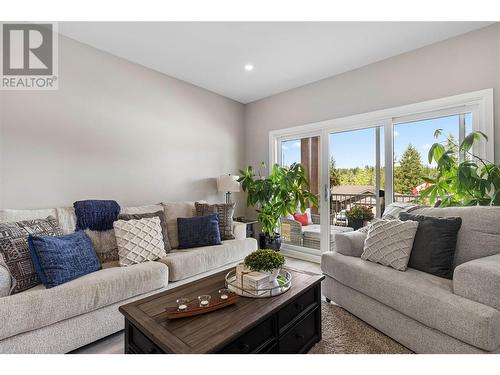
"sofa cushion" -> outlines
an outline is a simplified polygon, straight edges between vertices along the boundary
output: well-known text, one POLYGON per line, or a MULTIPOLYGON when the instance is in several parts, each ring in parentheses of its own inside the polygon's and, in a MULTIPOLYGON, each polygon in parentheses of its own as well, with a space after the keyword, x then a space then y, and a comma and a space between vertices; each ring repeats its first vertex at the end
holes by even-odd
POLYGON ((196 216, 205 216, 214 213, 218 215, 220 238, 222 240, 228 240, 235 239, 233 232, 233 218, 235 203, 223 203, 211 204, 205 203, 195 202, 195 210, 196 216))
POLYGON ((50 216, 45 219, 24 220, 17 222, 0 224, 0 252, 2 255, 3 262, 8 268, 12 278, 12 283, 11 294, 18 293, 33 287, 40 283, 39 279, 33 265, 28 246, 28 236, 31 234, 38 235, 57 236, 63 234, 57 223, 57 221, 54 217, 50 216))
POLYGON ((219 228, 219 217, 217 213, 213 213, 206 216, 202 216, 189 218, 178 218, 178 231, 179 249, 185 249, 197 247, 218 245, 221 244, 221 240, 219 228))
POLYGON ((175 250, 170 252, 165 258, 158 260, 167 265, 169 269, 169 281, 175 281, 180 280, 214 269, 242 260, 244 257, 257 249, 257 241, 253 238, 245 238, 225 241, 220 245, 194 248, 187 250, 175 250))
POLYGON ((37 274, 42 282, 47 288, 51 288, 96 271, 100 269, 100 263, 96 255, 89 237, 82 231, 78 231, 73 233, 57 237, 53 236, 38 236, 30 235, 28 239, 30 253, 37 274))
POLYGON ((422 323, 476 347, 489 351, 496 349, 500 344, 500 312, 493 308, 473 301, 454 294, 452 288, 452 281, 409 268, 404 272, 399 272, 389 268, 354 257, 345 256, 334 252, 322 254, 321 267, 324 273, 342 283, 422 323))
POLYGON ((118 247, 115 234, 113 229, 105 231, 94 231, 86 228, 85 232, 91 240, 93 247, 101 264, 105 264, 111 262, 118 262, 119 259, 118 254, 118 247))
POLYGON ((448 217, 440 218, 402 212, 399 218, 404 221, 409 220, 418 222, 418 229, 414 240, 408 267, 409 267, 441 277, 452 279, 452 267, 454 255, 456 248, 457 237, 462 221, 461 217, 448 217))
POLYGON ((436 217, 449 217, 453 216, 462 218, 462 224, 458 234, 453 268, 465 262, 476 259, 500 253, 500 223, 500 207, 477 206, 471 207, 426 208, 415 209, 412 213, 436 217))
POLYGON ((114 267, 97 271, 51 289, 46 289, 41 285, 21 293, 0 299, 0 340, 24 332, 33 330, 101 308, 138 295, 162 288, 167 285, 168 271, 164 264, 157 262, 149 262, 128 267, 114 267))
POLYGON ((194 202, 163 202, 161 203, 164 208, 165 215, 167 222, 168 235, 170 243, 172 249, 176 249, 179 244, 178 240, 178 236, 177 217, 186 218, 195 216, 195 209, 194 202))
POLYGON ((149 213, 120 213, 118 217, 119 220, 129 220, 134 219, 136 220, 146 218, 158 217, 160 220, 160 225, 161 225, 164 248, 166 252, 169 252, 171 249, 170 243, 168 237, 168 230, 164 213, 163 209, 159 209, 161 210, 155 212, 149 213))
POLYGON ((47 209, 35 209, 29 210, 7 209, 0 209, 0 223, 16 222, 21 221, 38 219, 42 219, 48 217, 48 216, 57 217, 56 209, 52 208, 47 209))
POLYGON ((150 218, 125 220, 120 220, 113 222, 118 248, 119 262, 121 266, 127 266, 148 261, 158 260, 166 255, 163 240, 162 230, 159 217, 154 217, 150 218))
POLYGON ((153 213, 164 210, 164 208, 161 204, 157 204, 155 205, 134 206, 132 207, 122 207, 120 213, 121 214, 138 214, 153 213))
POLYGON ((369 225, 369 229, 365 240, 363 253, 361 255, 362 259, 388 266, 401 271, 406 270, 415 236, 418 227, 418 223, 414 221, 386 220, 380 220, 375 223, 369 225))

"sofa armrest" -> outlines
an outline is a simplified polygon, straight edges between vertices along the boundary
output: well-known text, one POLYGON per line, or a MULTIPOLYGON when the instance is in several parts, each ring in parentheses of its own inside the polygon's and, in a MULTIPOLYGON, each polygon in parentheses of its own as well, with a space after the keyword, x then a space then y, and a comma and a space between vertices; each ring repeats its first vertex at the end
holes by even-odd
POLYGON ((246 237, 246 228, 247 224, 239 222, 233 221, 233 234, 236 240, 237 239, 245 239, 246 237))
POLYGON ((2 262, 0 259, 0 298, 3 297, 8 296, 10 293, 11 288, 12 284, 11 275, 9 271, 6 267, 2 262))
POLYGON ((453 276, 453 290, 455 294, 474 301, 494 308, 500 311, 500 254, 497 254, 463 263, 455 268, 453 276))
POLYGON ((352 232, 335 233, 335 251, 339 253, 347 256, 360 257, 363 252, 365 239, 366 239, 367 235, 366 233, 358 231, 350 231, 352 232))

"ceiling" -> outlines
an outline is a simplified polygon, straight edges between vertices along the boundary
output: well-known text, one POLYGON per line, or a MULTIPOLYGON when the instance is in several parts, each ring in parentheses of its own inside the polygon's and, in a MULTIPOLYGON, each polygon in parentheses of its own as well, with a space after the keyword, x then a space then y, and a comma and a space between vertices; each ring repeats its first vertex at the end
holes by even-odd
POLYGON ((243 103, 247 103, 375 62, 464 33, 487 26, 489 22, 60 22, 59 33, 79 41, 176 78, 180 79, 243 103), (254 68, 251 72, 244 69, 245 64, 252 64, 254 68))

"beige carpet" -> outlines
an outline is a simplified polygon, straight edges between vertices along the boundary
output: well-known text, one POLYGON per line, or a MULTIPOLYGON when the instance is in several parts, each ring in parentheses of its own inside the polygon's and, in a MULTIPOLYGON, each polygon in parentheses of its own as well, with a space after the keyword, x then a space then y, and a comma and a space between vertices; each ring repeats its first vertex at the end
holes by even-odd
POLYGON ((322 340, 313 347, 309 352, 311 354, 409 354, 413 352, 340 307, 323 301, 322 304, 322 340))

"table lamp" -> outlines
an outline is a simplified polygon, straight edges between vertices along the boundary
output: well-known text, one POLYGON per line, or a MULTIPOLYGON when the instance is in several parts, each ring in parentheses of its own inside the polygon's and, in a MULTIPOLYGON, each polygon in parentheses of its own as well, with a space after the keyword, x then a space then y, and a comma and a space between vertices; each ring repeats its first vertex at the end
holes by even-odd
POLYGON ((239 176, 229 174, 227 175, 221 175, 218 179, 217 183, 218 191, 220 192, 224 192, 226 195, 226 203, 231 203, 231 196, 232 192, 240 192, 240 185, 238 181, 239 176))

